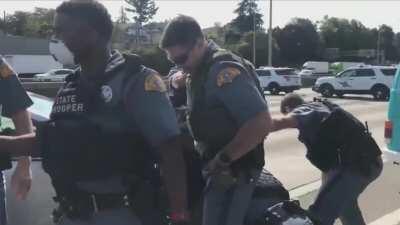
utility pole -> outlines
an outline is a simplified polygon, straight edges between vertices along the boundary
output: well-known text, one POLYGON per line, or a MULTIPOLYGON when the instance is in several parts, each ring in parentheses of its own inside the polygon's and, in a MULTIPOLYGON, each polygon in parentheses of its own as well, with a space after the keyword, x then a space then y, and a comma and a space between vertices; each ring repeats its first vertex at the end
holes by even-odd
MULTIPOLYGON (((255 17, 256 15, 255 10, 254 8, 253 15, 253 65, 256 66, 256 21, 255 17)), ((254 1, 255 3, 255 0, 254 1)))
POLYGON ((269 13, 269 22, 268 37, 268 66, 272 66, 272 0, 270 0, 269 13))
POLYGON ((380 65, 381 61, 380 63, 381 59, 381 48, 380 44, 381 40, 381 32, 379 27, 378 31, 378 35, 377 46, 377 52, 376 57, 377 55, 376 59, 377 57, 377 64, 380 65))
POLYGON ((3 14, 3 20, 4 24, 3 22, 4 25, 3 30, 5 36, 7 33, 6 18, 6 12, 4 9, 3 14))

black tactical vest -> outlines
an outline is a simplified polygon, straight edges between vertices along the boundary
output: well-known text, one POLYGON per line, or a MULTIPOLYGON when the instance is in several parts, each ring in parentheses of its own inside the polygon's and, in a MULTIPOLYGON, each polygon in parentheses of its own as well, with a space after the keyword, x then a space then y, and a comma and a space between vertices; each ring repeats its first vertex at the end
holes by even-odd
MULTIPOLYGON (((202 66, 200 72, 194 76, 189 81, 191 89, 192 101, 193 99, 191 110, 189 113, 189 122, 192 133, 197 143, 196 149, 200 152, 204 161, 210 160, 225 146, 233 139, 240 128, 224 106, 220 106, 212 108, 206 107, 205 89, 205 85, 208 78, 211 66, 220 61, 224 61, 237 62, 243 65, 259 90, 263 97, 263 92, 260 86, 253 66, 247 61, 225 50, 217 48, 209 48, 202 66)), ((258 170, 264 166, 264 148, 262 142, 257 147, 241 158, 232 164, 232 169, 236 170, 257 168, 258 170)))
POLYGON ((325 120, 321 122, 317 135, 314 139, 314 141, 304 140, 307 150, 307 157, 314 166, 325 172, 339 165, 352 166, 364 166, 376 160, 377 156, 381 155, 381 150, 364 125, 356 118, 351 114, 347 112, 340 107, 326 100, 316 100, 321 102, 332 112, 325 120))
POLYGON ((155 158, 150 152, 149 146, 137 130, 127 125, 128 117, 124 103, 127 83, 133 82, 139 76, 145 74, 147 69, 128 58, 125 63, 113 70, 96 83, 88 82, 78 72, 68 77, 64 86, 59 92, 56 98, 51 115, 50 121, 38 129, 38 135, 42 149, 43 165, 44 169, 50 176, 57 192, 65 193, 77 182, 103 179, 115 176, 127 176, 146 177, 150 169, 154 164, 155 158))

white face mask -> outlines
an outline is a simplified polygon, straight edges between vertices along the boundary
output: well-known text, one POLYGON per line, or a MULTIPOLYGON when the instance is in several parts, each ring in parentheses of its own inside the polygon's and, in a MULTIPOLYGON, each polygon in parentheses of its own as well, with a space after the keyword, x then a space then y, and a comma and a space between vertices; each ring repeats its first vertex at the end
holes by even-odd
POLYGON ((57 61, 64 65, 72 66, 76 64, 74 57, 72 53, 65 45, 61 40, 56 39, 52 38, 50 42, 49 47, 50 52, 57 61))

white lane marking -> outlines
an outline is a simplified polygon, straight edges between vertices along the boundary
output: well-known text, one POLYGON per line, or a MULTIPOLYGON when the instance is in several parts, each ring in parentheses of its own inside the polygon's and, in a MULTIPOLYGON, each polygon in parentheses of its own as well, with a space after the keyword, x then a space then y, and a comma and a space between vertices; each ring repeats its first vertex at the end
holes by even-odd
POLYGON ((302 196, 306 195, 320 188, 321 184, 321 180, 317 180, 317 181, 304 185, 295 188, 289 191, 290 195, 290 198, 293 199, 299 200, 302 196))
POLYGON ((374 221, 368 224, 369 225, 398 225, 400 222, 400 209, 398 209, 394 211, 381 217, 374 221))

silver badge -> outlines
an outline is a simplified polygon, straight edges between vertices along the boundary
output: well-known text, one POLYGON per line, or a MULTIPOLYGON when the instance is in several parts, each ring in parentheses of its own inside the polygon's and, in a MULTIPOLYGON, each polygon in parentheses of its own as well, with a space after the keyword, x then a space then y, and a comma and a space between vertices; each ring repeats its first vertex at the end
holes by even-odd
POLYGON ((102 95, 103 98, 106 103, 110 102, 112 99, 113 95, 112 88, 109 86, 105 85, 101 87, 102 95))

